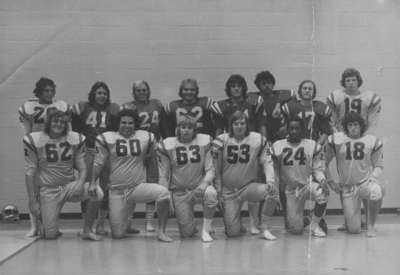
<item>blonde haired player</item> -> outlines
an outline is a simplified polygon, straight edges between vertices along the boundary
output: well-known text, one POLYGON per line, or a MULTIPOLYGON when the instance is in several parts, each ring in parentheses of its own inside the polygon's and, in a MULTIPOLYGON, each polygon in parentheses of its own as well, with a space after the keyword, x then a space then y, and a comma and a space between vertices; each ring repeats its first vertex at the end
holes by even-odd
MULTIPOLYGON (((231 117, 229 123, 229 132, 218 136, 213 142, 213 152, 215 160, 216 174, 216 188, 218 192, 225 225, 225 232, 228 237, 233 237, 241 235, 241 218, 240 214, 243 203, 248 202, 257 203, 265 199, 262 211, 261 225, 263 238, 269 240, 275 240, 276 238, 268 229, 269 222, 279 201, 277 188, 274 184, 274 174, 272 162, 269 154, 267 154, 266 139, 259 133, 249 131, 248 118, 244 112, 236 111, 231 117), (263 167, 266 177, 266 184, 262 183, 259 177, 259 171, 261 165, 263 167)), ((261 232, 254 226, 251 233, 256 234, 261 232)), ((250 211, 250 216, 258 213, 250 211)), ((258 217, 253 217, 254 221, 258 217)))
MULTIPOLYGON (((33 132, 41 131, 43 130, 46 117, 52 110, 59 110, 65 112, 70 112, 70 106, 65 101, 59 100, 54 100, 56 92, 56 86, 53 80, 42 76, 36 83, 33 93, 36 98, 26 101, 18 110, 20 122, 23 127, 24 133, 26 135, 33 132)), ((38 222, 35 216, 30 213, 31 230, 25 235, 28 237, 33 237, 38 235, 38 222)))
POLYGON ((217 193, 213 185, 215 172, 210 151, 211 141, 211 136, 204 134, 196 133, 196 127, 197 121, 193 118, 189 116, 182 116, 177 120, 176 137, 170 137, 160 142, 159 149, 160 168, 161 173, 160 182, 163 186, 168 186, 172 193, 172 200, 179 229, 182 238, 194 236, 197 231, 194 220, 194 205, 199 202, 202 203, 204 211, 203 227, 201 231, 201 237, 204 242, 210 242, 214 239, 210 236, 211 224, 218 202, 217 197, 217 193))
POLYGON ((376 236, 375 222, 381 206, 384 193, 384 189, 382 183, 379 179, 383 171, 383 166, 382 141, 373 135, 365 134, 366 128, 365 122, 359 114, 354 112, 350 112, 343 118, 342 125, 344 131, 329 136, 328 141, 327 159, 328 163, 335 157, 339 176, 339 183, 335 183, 328 174, 328 180, 333 190, 341 194, 345 220, 346 228, 349 233, 359 233, 361 230, 361 200, 367 200, 368 225, 367 236, 372 237, 376 236))
POLYGON ((287 121, 288 137, 277 141, 273 144, 271 149, 276 171, 276 180, 285 186, 287 219, 288 231, 294 234, 301 234, 304 230, 304 221, 303 217, 305 201, 311 200, 316 202, 310 226, 313 236, 318 237, 326 237, 326 233, 320 228, 319 223, 325 212, 327 204, 328 192, 324 173, 325 165, 322 154, 322 146, 313 140, 303 138, 305 129, 302 118, 297 117, 290 117, 287 121))
MULTIPOLYGON (((54 239, 59 236, 58 223, 58 217, 65 202, 76 202, 86 199, 101 200, 103 196, 102 190, 97 183, 90 184, 86 182, 87 170, 84 154, 84 144, 85 138, 80 134, 68 130, 69 116, 63 112, 59 111, 54 111, 49 114, 43 131, 31 133, 23 138, 26 166, 25 177, 29 200, 29 207, 31 212, 36 218, 42 222, 43 228, 43 237, 47 239, 54 239), (75 168, 78 172, 78 179, 75 178, 75 168)), ((91 238, 94 236, 87 236, 91 238)))

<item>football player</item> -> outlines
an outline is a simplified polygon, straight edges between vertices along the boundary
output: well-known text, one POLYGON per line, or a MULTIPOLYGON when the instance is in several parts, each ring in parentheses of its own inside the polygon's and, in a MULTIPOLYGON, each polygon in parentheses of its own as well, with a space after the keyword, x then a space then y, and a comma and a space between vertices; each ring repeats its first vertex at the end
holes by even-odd
POLYGON ((267 140, 272 143, 279 139, 283 138, 283 134, 281 130, 282 126, 282 114, 281 109, 282 105, 291 100, 296 98, 294 90, 273 90, 276 82, 274 75, 269 71, 262 71, 257 74, 255 78, 254 83, 259 90, 258 92, 249 93, 249 95, 258 95, 262 97, 263 101, 263 107, 265 112, 266 118, 265 122, 266 128, 266 133, 267 140))
POLYGON ((320 228, 319 223, 325 212, 327 204, 328 190, 324 173, 325 165, 323 158, 322 146, 313 140, 303 138, 304 134, 305 128, 302 118, 298 117, 291 117, 287 122, 288 134, 288 138, 276 141, 272 146, 271 151, 274 162, 276 174, 276 178, 279 184, 283 184, 285 188, 286 200, 286 204, 287 228, 290 233, 297 234, 302 234, 304 229, 304 221, 303 216, 305 201, 310 200, 317 202, 315 208, 310 226, 313 236, 318 237, 326 237, 325 232, 320 228))
POLYGON ((320 145, 324 145, 329 135, 332 134, 331 119, 332 111, 327 104, 324 103, 315 99, 317 92, 315 82, 311 80, 305 80, 300 83, 298 90, 298 100, 292 100, 286 103, 282 107, 282 111, 286 121, 291 117, 296 116, 301 118, 305 127, 305 138, 316 140, 320 145))
POLYGON ((128 225, 128 218, 134 203, 145 203, 156 201, 156 205, 159 223, 158 240, 164 242, 170 242, 173 240, 165 233, 169 212, 170 198, 170 194, 167 188, 159 184, 153 183, 146 183, 146 171, 144 161, 145 158, 152 158, 156 155, 151 151, 156 150, 155 140, 155 136, 150 132, 138 129, 140 120, 136 112, 132 110, 127 109, 119 111, 118 115, 117 124, 119 128, 117 132, 112 131, 101 134, 96 138, 96 147, 99 153, 96 154, 93 168, 94 174, 92 181, 95 181, 107 161, 110 165, 109 194, 110 219, 112 238, 122 238, 126 236, 128 225))
MULTIPOLYGON (((342 74, 340 82, 342 88, 335 90, 328 96, 327 101, 328 104, 333 111, 332 118, 333 126, 335 131, 343 131, 341 122, 346 114, 353 111, 361 115, 366 124, 366 132, 377 136, 377 130, 381 107, 381 99, 375 92, 367 90, 362 90, 359 88, 363 85, 363 80, 359 71, 353 68, 346 68, 342 74)), ((345 224, 337 229, 342 232, 347 229, 345 224)), ((367 211, 367 201, 364 201, 364 207, 367 211)), ((366 222, 363 222, 363 228, 366 226, 366 222)))
MULTIPOLYGON (((151 98, 151 91, 148 82, 140 80, 133 83, 132 88, 132 95, 134 100, 126 103, 121 106, 121 109, 130 109, 136 111, 140 119, 139 129, 148 131, 154 134, 156 139, 158 140, 167 136, 169 129, 169 125, 166 112, 162 104, 159 100, 151 98)), ((159 181, 159 174, 157 160, 154 156, 154 158, 147 159, 146 164, 147 182, 156 183, 159 181), (147 160, 153 160, 152 163, 147 160)), ((153 224, 153 218, 155 207, 154 201, 146 204, 146 213, 145 230, 148 232, 154 232, 155 228, 153 224)), ((132 233, 139 233, 130 225, 128 230, 132 233)))
POLYGON ((340 82, 343 88, 335 90, 328 96, 327 101, 328 104, 333 111, 332 120, 336 131, 343 131, 341 122, 345 115, 350 112, 358 112, 366 123, 367 133, 377 134, 377 126, 381 109, 381 98, 374 92, 367 90, 362 90, 359 88, 363 85, 363 80, 359 71, 353 68, 346 68, 342 74, 340 82))
MULTIPOLYGON (((262 97, 256 94, 251 95, 247 95, 247 91, 248 89, 246 81, 244 77, 240 75, 235 74, 230 76, 225 84, 225 91, 228 98, 217 102, 213 105, 213 109, 216 114, 216 135, 218 136, 229 129, 229 120, 233 113, 237 111, 241 111, 248 116, 248 126, 250 131, 254 131, 262 133, 265 136, 267 132, 264 122, 266 118, 263 106, 263 101, 262 97)), ((255 234, 258 234, 257 226, 259 227, 261 220, 255 213, 261 213, 259 203, 248 202, 248 210, 250 214, 250 231, 255 234)), ((260 172, 260 181, 263 181, 262 177, 263 177, 261 170, 260 172)))
POLYGON ((199 86, 197 80, 189 78, 184 80, 180 83, 179 90, 179 95, 182 99, 171 101, 166 108, 170 124, 170 131, 169 136, 175 136, 175 130, 177 125, 177 121, 182 117, 188 115, 194 118, 197 122, 197 133, 207 134, 214 137, 215 133, 215 126, 212 119, 213 117, 213 111, 211 107, 214 103, 212 99, 208 97, 199 97, 199 86))
POLYGON ((333 157, 336 157, 337 169, 339 176, 339 183, 335 183, 328 175, 328 182, 331 186, 333 190, 341 194, 345 220, 346 228, 349 233, 360 233, 361 229, 361 200, 367 200, 367 209, 368 225, 367 236, 372 237, 376 236, 375 222, 381 206, 384 193, 383 183, 380 179, 383 172, 383 142, 375 136, 366 133, 367 126, 361 115, 355 112, 351 112, 346 114, 342 121, 342 127, 345 132, 339 132, 329 136, 328 141, 327 162, 331 161, 333 157))
MULTIPOLYGON (((46 115, 53 110, 59 110, 65 112, 69 112, 71 107, 64 101, 54 99, 56 92, 56 86, 53 80, 42 76, 36 83, 33 93, 36 98, 26 101, 18 110, 20 121, 23 127, 24 135, 34 132, 43 130, 45 121, 46 115)), ((29 237, 33 237, 38 235, 38 222, 35 218, 35 216, 30 213, 31 230, 25 235, 29 237)))
POLYGON ((26 165, 25 177, 29 200, 29 208, 31 213, 42 223, 43 229, 43 237, 46 239, 55 239, 59 236, 58 223, 58 217, 65 202, 74 202, 89 198, 96 200, 101 200, 103 196, 102 190, 94 181, 91 186, 86 180, 87 171, 84 154, 84 146, 85 136, 68 130, 69 115, 61 111, 57 110, 49 113, 43 131, 31 133, 26 135, 23 140, 26 165), (75 178, 75 168, 78 172, 78 179, 75 178))
POLYGON ((204 212, 203 227, 201 231, 201 237, 204 242, 210 242, 214 239, 210 236, 211 224, 218 202, 217 197, 217 193, 213 185, 215 172, 210 151, 211 141, 211 136, 204 134, 196 133, 197 122, 193 117, 187 116, 182 116, 177 120, 176 137, 167 138, 159 144, 159 155, 161 170, 161 174, 160 181, 164 186, 168 186, 172 193, 172 200, 179 229, 182 238, 194 236, 197 231, 194 220, 194 207, 197 202, 203 205, 204 212))
POLYGON ((234 74, 229 77, 225 85, 225 91, 228 98, 214 103, 212 107, 214 111, 217 115, 216 120, 216 135, 219 135, 228 130, 229 126, 229 119, 234 112, 241 111, 245 113, 248 118, 250 131, 254 131, 266 133, 266 129, 261 129, 264 125, 264 118, 263 100, 261 96, 255 94, 247 95, 247 91, 248 89, 246 81, 244 77, 240 75, 234 74))
MULTIPOLYGON (((284 121, 288 121, 292 117, 298 117, 302 119, 305 126, 305 133, 304 137, 318 142, 321 146, 325 145, 328 136, 332 134, 331 117, 332 112, 328 105, 315 99, 317 91, 315 82, 311 80, 305 80, 300 83, 298 90, 298 99, 294 99, 286 103, 282 107, 282 112, 284 117, 284 121)), ((327 226, 325 221, 322 217, 320 224, 321 228, 327 233, 327 226)), ((308 225, 310 221, 306 216, 305 219, 305 224, 308 225)), ((283 183, 280 187, 283 192, 284 190, 283 183)))
MULTIPOLYGON (((94 156, 96 152, 95 147, 95 140, 98 135, 104 132, 113 130, 115 126, 115 122, 119 107, 116 103, 112 103, 110 99, 110 90, 106 83, 100 81, 93 84, 88 95, 88 101, 83 101, 73 105, 72 112, 72 129, 82 134, 86 137, 86 153, 85 157, 88 170, 88 176, 87 181, 91 181, 94 156)), ((81 203, 82 213, 84 217, 84 229, 82 235, 83 240, 88 238, 88 232, 90 232, 96 217, 99 216, 96 227, 96 233, 102 235, 106 235, 107 233, 104 228, 104 221, 107 215, 108 205, 108 192, 107 188, 108 174, 107 165, 99 177, 100 185, 105 195, 103 202, 91 201, 84 201, 81 203)))
MULTIPOLYGON (((240 214, 242 206, 245 201, 249 201, 255 203, 265 200, 261 225, 262 229, 262 237, 267 240, 275 240, 276 238, 268 229, 269 221, 273 214, 279 200, 278 195, 278 190, 274 183, 274 174, 272 162, 269 154, 267 154, 266 139, 259 133, 253 132, 249 130, 248 116, 243 111, 236 111, 231 117, 229 124, 229 132, 219 135, 213 142, 213 154, 216 173, 216 187, 223 212, 223 218, 225 226, 225 232, 228 237, 233 237, 241 235, 241 218, 240 214), (259 170, 261 165, 263 167, 266 177, 266 184, 259 181, 259 170)), ((260 233, 257 227, 253 225, 251 234, 260 233)), ((250 215, 257 216, 257 212, 250 212, 250 215)), ((257 218, 253 216, 253 222, 257 218)))

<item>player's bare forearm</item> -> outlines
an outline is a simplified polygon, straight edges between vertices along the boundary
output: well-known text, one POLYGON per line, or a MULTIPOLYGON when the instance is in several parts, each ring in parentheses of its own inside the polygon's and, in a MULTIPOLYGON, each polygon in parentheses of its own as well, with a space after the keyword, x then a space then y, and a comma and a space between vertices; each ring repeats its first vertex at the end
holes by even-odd
POLYGON ((25 180, 28 197, 30 203, 37 201, 39 190, 39 188, 35 181, 36 170, 32 169, 29 169, 31 170, 27 172, 25 176, 25 180))
POLYGON ((86 181, 87 175, 87 167, 84 158, 78 158, 76 161, 76 167, 78 171, 78 180, 79 182, 84 183, 86 181))

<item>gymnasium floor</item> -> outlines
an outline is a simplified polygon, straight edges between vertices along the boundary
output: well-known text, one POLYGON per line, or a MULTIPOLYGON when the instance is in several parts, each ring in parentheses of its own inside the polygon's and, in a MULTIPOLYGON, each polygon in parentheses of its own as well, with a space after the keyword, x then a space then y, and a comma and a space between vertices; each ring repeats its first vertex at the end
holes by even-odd
MULTIPOLYGON (((309 238, 308 232, 301 236, 292 236, 282 230, 281 217, 274 217, 273 231, 279 239, 273 242, 263 240, 256 236, 247 235, 243 237, 227 240, 224 235, 221 219, 217 218, 213 223, 216 230, 216 241, 208 244, 202 243, 199 238, 184 240, 179 240, 175 220, 169 221, 169 233, 176 240, 172 243, 159 243, 153 233, 142 233, 123 240, 113 240, 106 238, 100 242, 81 241, 76 235, 81 225, 81 220, 63 220, 61 228, 63 236, 55 241, 46 241, 42 240, 32 241, 23 237, 28 225, 26 220, 16 224, 0 224, 0 256, 17 253, 0 263, 0 274, 44 274, 75 275, 84 274, 198 274, 319 274, 353 274, 372 275, 379 274, 390 275, 399 274, 400 264, 398 253, 400 245, 400 220, 398 215, 385 214, 380 216, 378 222, 378 238, 367 238, 364 233, 357 235, 349 235, 335 230, 343 219, 338 216, 328 216, 327 221, 330 227, 328 239, 309 238)), ((143 228, 143 220, 137 220, 137 227, 143 228)))

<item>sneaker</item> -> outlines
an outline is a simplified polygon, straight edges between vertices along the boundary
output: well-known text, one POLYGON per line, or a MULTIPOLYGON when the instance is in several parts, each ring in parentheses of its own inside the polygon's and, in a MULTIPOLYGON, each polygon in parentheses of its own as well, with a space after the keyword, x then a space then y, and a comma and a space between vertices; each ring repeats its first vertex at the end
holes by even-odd
POLYGON ((326 222, 322 217, 319 223, 320 228, 324 231, 325 234, 329 233, 328 232, 328 227, 326 222))
POLYGON ((314 225, 316 226, 312 226, 315 227, 310 231, 312 231, 312 235, 315 237, 322 238, 326 237, 326 236, 325 232, 321 229, 319 225, 314 225))

